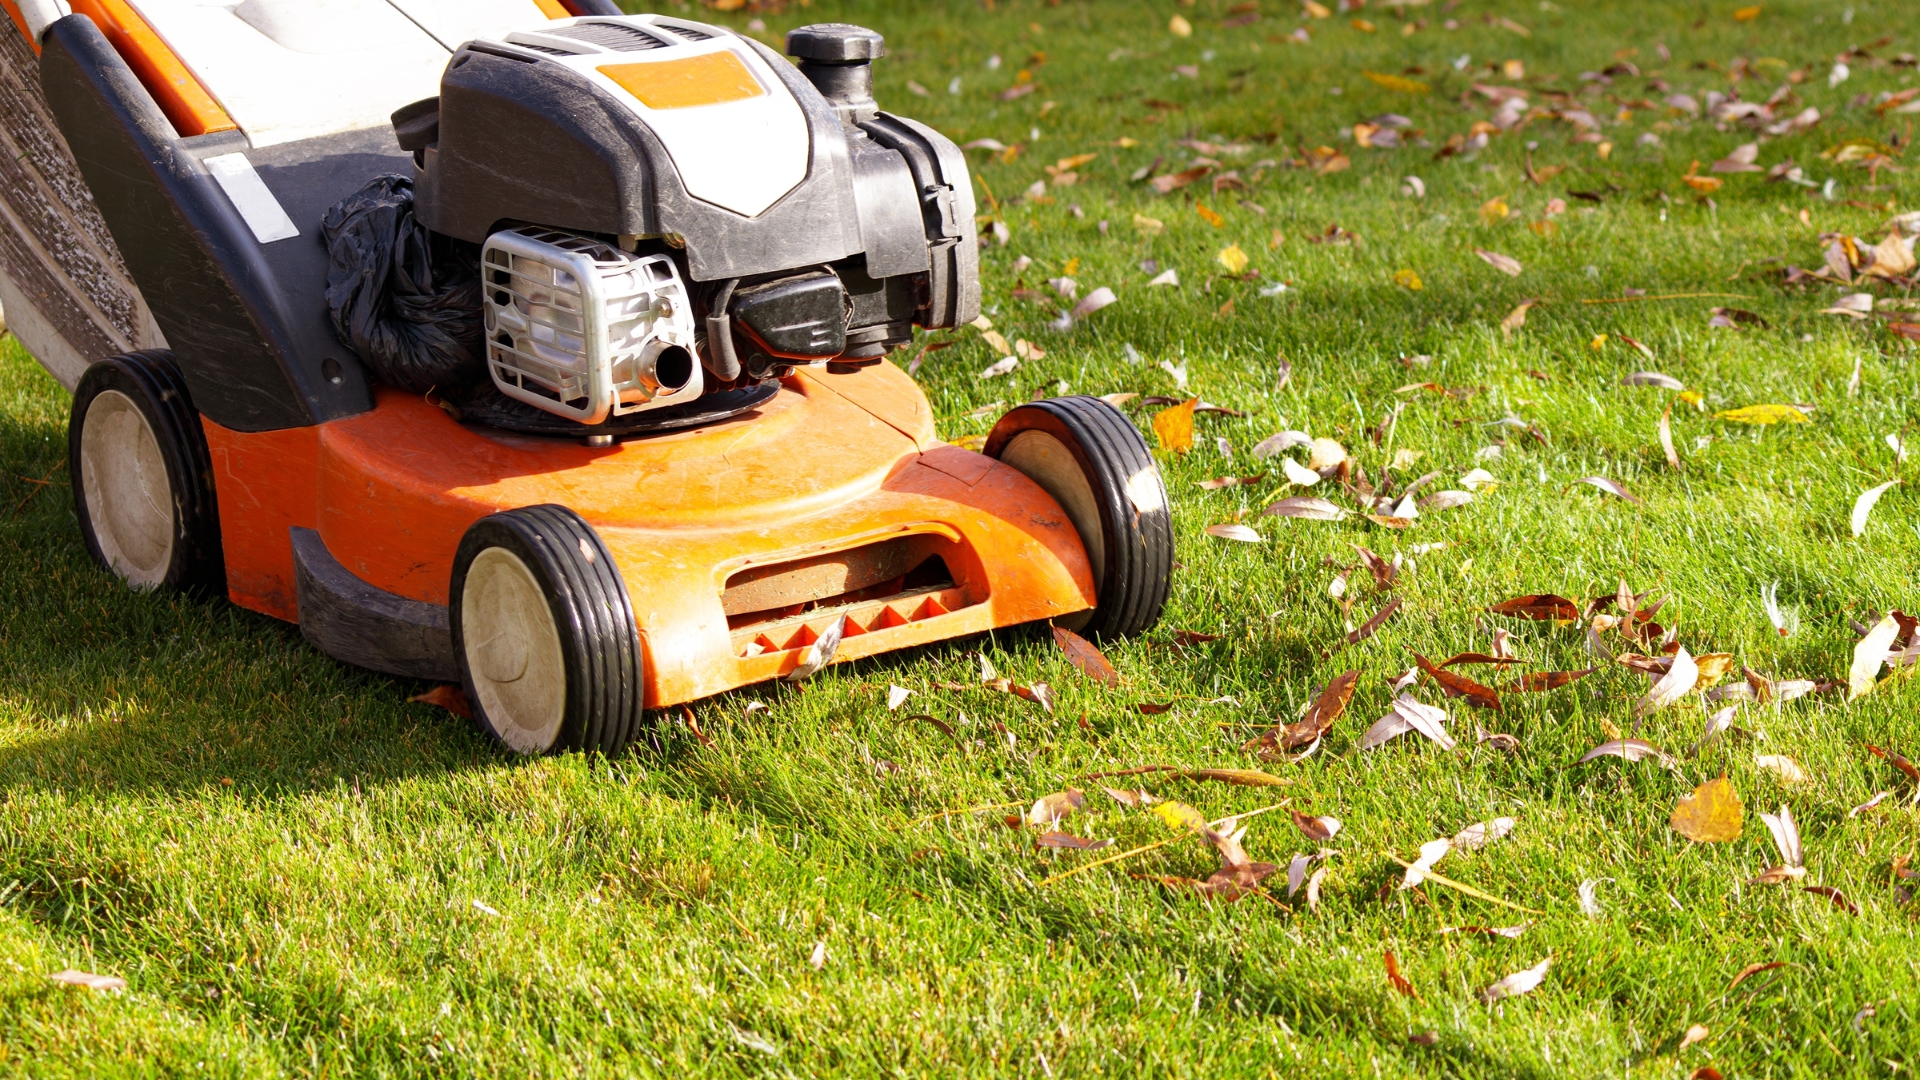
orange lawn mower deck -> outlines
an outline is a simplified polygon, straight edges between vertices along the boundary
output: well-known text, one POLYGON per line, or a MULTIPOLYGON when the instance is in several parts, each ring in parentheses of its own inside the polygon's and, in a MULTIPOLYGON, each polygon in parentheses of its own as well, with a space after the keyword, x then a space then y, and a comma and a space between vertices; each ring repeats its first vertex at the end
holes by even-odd
POLYGON ((658 16, 617 16, 608 0, 478 0, 458 17, 422 0, 354 0, 380 46, 372 60, 315 61, 327 33, 295 0, 257 0, 231 12, 180 0, 84 0, 67 16, 50 0, 0 0, 26 35, 0 46, 7 77, 36 88, 36 110, 0 118, 0 137, 60 155, 21 153, 62 213, 25 214, 18 189, 0 199, 32 244, 0 245, 0 297, 22 342, 75 393, 70 436, 76 511, 88 551, 132 586, 214 589, 242 606, 299 624, 308 642, 342 661, 386 673, 463 684, 479 727, 515 752, 620 751, 643 733, 643 712, 906 647, 1049 619, 1104 636, 1150 627, 1168 596, 1172 543, 1165 489, 1139 432, 1109 404, 1084 396, 1035 401, 1008 412, 977 453, 941 442, 920 387, 885 357, 918 327, 955 327, 978 315, 977 244, 965 158, 932 129, 878 111, 869 94, 879 35, 839 24, 800 29, 788 41, 800 67, 723 28, 658 16), (329 85, 352 86, 335 113, 311 100, 329 85), (77 272, 74 251, 126 274, 77 272))

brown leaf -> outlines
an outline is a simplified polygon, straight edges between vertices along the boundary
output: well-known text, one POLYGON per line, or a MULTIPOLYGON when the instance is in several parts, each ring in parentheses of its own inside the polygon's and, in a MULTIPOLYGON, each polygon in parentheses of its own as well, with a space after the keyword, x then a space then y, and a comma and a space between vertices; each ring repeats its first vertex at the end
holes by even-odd
POLYGON ((1743 982, 1755 975, 1787 966, 1787 962, 1781 961, 1773 962, 1757 962, 1747 965, 1736 975, 1727 988, 1725 992, 1730 993, 1743 982))
POLYGON ((1172 192, 1208 175, 1212 170, 1211 166, 1199 165, 1180 172, 1156 177, 1152 179, 1151 184, 1158 193, 1164 195, 1172 192))
POLYGON ((1055 642, 1073 664, 1094 681, 1110 687, 1117 687, 1121 681, 1119 675, 1102 653, 1091 643, 1079 635, 1062 627, 1054 626, 1052 631, 1055 642))
POLYGON ((1870 753, 1887 761, 1911 780, 1920 783, 1920 769, 1899 753, 1868 743, 1865 747, 1870 753))
POLYGON ((1391 949, 1384 951, 1384 965, 1390 987, 1395 991, 1410 998, 1419 998, 1417 994, 1409 980, 1404 977, 1400 971, 1396 956, 1391 949))
POLYGON ((1295 809, 1290 811, 1296 827, 1309 838, 1319 842, 1331 840, 1340 829, 1340 822, 1335 818, 1310 816, 1295 809))
POLYGON ((1553 594, 1530 594, 1505 601, 1488 608, 1489 612, 1535 620, 1576 621, 1580 616, 1579 608, 1570 600, 1553 594))
POLYGON ((1377 587, 1384 590, 1392 587, 1397 579, 1399 568, 1360 544, 1354 546, 1374 580, 1377 587))
POLYGON ((1390 601, 1365 623, 1345 636, 1341 647, 1357 644, 1371 637, 1401 607, 1402 599, 1396 595, 1390 601))
POLYGON ((1805 892, 1826 898, 1833 906, 1857 916, 1860 910, 1838 889, 1831 886, 1805 886, 1805 892))
POLYGON ((454 684, 443 684, 434 687, 427 691, 409 698, 409 702, 416 702, 438 707, 464 718, 472 719, 471 707, 462 687, 454 684))
POLYGON ((1361 671, 1355 668, 1336 677, 1324 687, 1303 716, 1296 722, 1283 728, 1277 727, 1244 745, 1242 749, 1259 750, 1262 758, 1268 758, 1276 751, 1294 751, 1309 745, 1322 737, 1344 713, 1353 696, 1361 671))
POLYGON ((1516 658, 1510 657, 1500 657, 1474 652, 1464 652, 1455 655, 1441 662, 1438 667, 1445 668, 1463 664, 1502 665, 1518 664, 1524 662, 1516 658))
POLYGON ((1552 691, 1563 687, 1594 672, 1595 667, 1576 671, 1558 671, 1529 673, 1507 686, 1505 692, 1531 693, 1552 691))
POLYGON ((1033 825, 1049 825, 1070 815, 1085 804, 1084 794, 1079 789, 1070 789, 1044 796, 1035 802, 1026 814, 1025 821, 1033 825))
POLYGON ((1236 786, 1259 787, 1286 786, 1294 782, 1259 770, 1241 769, 1192 769, 1176 771, 1175 775, 1182 779, 1222 782, 1236 786))
POLYGON ((1173 635, 1175 643, 1182 646, 1191 646, 1213 642, 1221 639, 1223 635, 1216 635, 1184 630, 1176 630, 1173 635))
POLYGON ((1076 850, 1099 850, 1110 846, 1114 843, 1114 839, 1088 839, 1057 831, 1045 833, 1035 840, 1035 848, 1046 848, 1076 850))
POLYGON ((1234 487, 1256 485, 1265 479, 1265 473, 1242 477, 1227 476, 1200 481, 1196 485, 1205 490, 1219 490, 1234 487))
POLYGON ((1172 703, 1164 703, 1142 702, 1135 707, 1142 715, 1160 715, 1170 711, 1173 707, 1172 703))
POLYGON ((1428 676, 1440 684, 1449 695, 1462 698, 1471 706, 1503 712, 1497 691, 1459 675, 1436 666, 1417 651, 1414 656, 1417 663, 1428 676))
POLYGON ((1527 300, 1517 306, 1499 323, 1504 335, 1510 336, 1525 325, 1530 309, 1541 301, 1535 300, 1527 300))
POLYGON ((1384 528, 1399 530, 1410 528, 1413 523, 1413 519, 1381 514, 1368 513, 1361 515, 1371 522, 1384 528))
POLYGON ((929 714, 914 714, 903 718, 903 720, 922 720, 934 726, 949 738, 956 738, 956 734, 953 728, 942 720, 929 714))

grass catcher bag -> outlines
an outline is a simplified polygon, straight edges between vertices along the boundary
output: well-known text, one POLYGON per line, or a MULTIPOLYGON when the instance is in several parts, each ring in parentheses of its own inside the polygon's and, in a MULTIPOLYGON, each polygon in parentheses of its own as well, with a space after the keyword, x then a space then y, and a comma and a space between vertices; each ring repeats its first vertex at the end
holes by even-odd
POLYGON ((330 258, 326 295, 336 333, 359 353, 379 381, 415 393, 456 390, 485 377, 480 286, 477 267, 448 250, 448 240, 434 237, 413 215, 412 180, 399 175, 382 175, 328 210, 321 223, 330 258))

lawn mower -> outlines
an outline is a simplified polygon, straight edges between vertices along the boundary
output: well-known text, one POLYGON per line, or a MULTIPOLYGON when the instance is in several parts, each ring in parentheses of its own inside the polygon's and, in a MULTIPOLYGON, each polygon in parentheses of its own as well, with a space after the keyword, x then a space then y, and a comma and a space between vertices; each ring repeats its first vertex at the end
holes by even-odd
POLYGON ((1154 624, 1168 595, 1173 547, 1167 493, 1134 426, 1100 399, 1061 396, 1012 408, 975 453, 940 441, 924 394, 887 356, 922 329, 957 328, 980 314, 975 205, 964 155, 932 128, 879 110, 871 90, 883 37, 858 26, 820 23, 788 34, 785 57, 749 36, 675 16, 622 14, 607 0, 0 0, 19 31, 0 44, 1 302, 20 341, 74 394, 69 436, 75 515, 91 556, 133 588, 205 589, 284 621, 337 660, 397 676, 461 683, 479 727, 518 754, 621 750, 644 732, 644 712, 892 650, 1046 619, 1094 635, 1132 635, 1154 624))

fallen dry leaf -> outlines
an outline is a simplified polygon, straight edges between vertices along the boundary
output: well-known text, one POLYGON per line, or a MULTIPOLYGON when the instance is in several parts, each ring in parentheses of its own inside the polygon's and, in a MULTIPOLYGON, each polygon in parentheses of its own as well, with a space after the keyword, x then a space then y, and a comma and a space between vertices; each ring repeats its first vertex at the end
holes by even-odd
POLYGON ((1704 843, 1732 841, 1740 836, 1744 825, 1744 805, 1725 775, 1699 785, 1693 792, 1683 797, 1677 805, 1670 819, 1671 826, 1691 841, 1704 843))
POLYGON ((452 684, 442 684, 434 687, 427 691, 409 698, 408 702, 416 702, 438 707, 464 718, 471 719, 472 715, 470 704, 461 686, 452 684))
POLYGON ((1240 477, 1226 476, 1198 482, 1197 486, 1205 490, 1219 490, 1242 486, 1253 486, 1264 480, 1266 473, 1257 475, 1240 477))
POLYGON ((1838 889, 1831 886, 1817 885, 1804 887, 1805 892, 1824 898, 1833 906, 1854 915, 1859 915, 1859 909, 1838 889))
POLYGON ((1298 721, 1283 728, 1276 728, 1246 743, 1242 749, 1257 750, 1263 759, 1269 759, 1278 751, 1294 751, 1310 745, 1324 736, 1347 709, 1356 688, 1360 669, 1346 671, 1328 682, 1298 721))
POLYGON ((1544 981, 1553 958, 1549 956, 1534 967, 1506 976, 1484 990, 1480 996, 1483 1003, 1491 1004, 1507 998, 1527 994, 1538 988, 1544 981))
POLYGON ((1349 515, 1349 511, 1323 499, 1307 496, 1296 496, 1281 500, 1271 505, 1264 511, 1265 515, 1321 521, 1342 521, 1349 515))
POLYGON ((1679 380, 1663 373, 1652 371, 1637 371, 1622 377, 1620 385, 1632 387, 1651 386, 1678 392, 1685 389, 1684 384, 1679 380))
POLYGON ((1911 780, 1920 785, 1920 767, 1916 766, 1905 757, 1897 752, 1868 743, 1864 746, 1870 753, 1887 761, 1911 780))
POLYGON ((1447 717, 1445 711, 1422 703, 1408 695, 1403 694, 1396 699, 1393 709, 1370 727, 1361 740, 1360 749, 1365 750, 1374 748, 1409 731, 1415 731, 1450 751, 1456 744, 1444 727, 1447 717))
POLYGON ((1392 990, 1410 998, 1418 998, 1417 994, 1409 980, 1402 975, 1394 952, 1390 948, 1383 953, 1383 961, 1389 985, 1392 990))
POLYGON ((1643 505, 1640 499, 1633 495, 1622 485, 1616 481, 1600 476, 1591 476, 1578 479, 1576 483, 1590 485, 1605 493, 1613 495, 1637 506, 1643 505))
POLYGON ((1523 272, 1523 265, 1511 257, 1498 253, 1477 248, 1474 253, 1489 265, 1501 272, 1510 276, 1517 276, 1523 272))
POLYGON ((1401 889, 1409 889, 1417 887, 1425 881, 1429 873, 1438 862, 1453 849, 1451 839, 1443 838, 1426 842, 1420 847, 1418 858, 1405 868, 1401 889))
POLYGON ((1597 669, 1590 668, 1578 670, 1529 673, 1507 686, 1504 691, 1510 693, 1525 693, 1546 692, 1559 689, 1591 674, 1597 669))
POLYGON ((1879 672, 1886 660, 1888 652, 1900 631, 1899 621, 1889 614, 1873 627, 1855 647, 1849 671, 1849 702, 1873 691, 1879 672))
POLYGON ((1697 664, 1683 646, 1675 654, 1666 672, 1635 705, 1634 715, 1644 716, 1671 706, 1696 689, 1699 681, 1699 672, 1697 664))
POLYGON ((1047 795, 1037 800, 1028 811, 1025 817, 1027 825, 1046 826, 1065 818, 1085 805, 1084 793, 1077 789, 1068 790, 1047 795))
POLYGON ((1290 430, 1277 433, 1262 440, 1253 447, 1252 453, 1255 458, 1267 458, 1284 452, 1296 446, 1309 445, 1313 442, 1312 437, 1305 432, 1290 430))
POLYGON ((1755 425, 1770 425, 1778 423, 1801 424, 1810 422, 1805 411, 1793 405, 1763 404, 1715 413, 1715 418, 1727 422, 1755 425))
POLYGON ((1399 75, 1363 70, 1362 75, 1370 81, 1383 88, 1394 92, 1410 94, 1427 94, 1431 87, 1426 83, 1399 75))
POLYGON ((888 692, 888 707, 889 711, 897 710, 915 691, 895 685, 890 685, 888 692))
POLYGON ((1035 848, 1045 848, 1075 850, 1101 850, 1114 844, 1114 839, 1094 839, 1084 838, 1061 832, 1047 832, 1035 840, 1035 848))
POLYGON ((1609 740, 1593 748, 1578 761, 1583 765, 1605 756, 1615 756, 1630 762, 1637 762, 1651 758, 1664 764, 1671 763, 1671 758, 1654 746, 1642 740, 1621 738, 1609 740))
POLYGON ((72 969, 66 969, 47 976, 51 980, 59 984, 97 991, 121 992, 128 986, 125 980, 118 977, 95 974, 72 969))
POLYGON ((1183 454, 1191 451, 1194 435, 1194 412, 1200 398, 1195 397, 1173 407, 1162 410, 1152 417, 1152 427, 1162 449, 1183 454))
POLYGON ((1541 301, 1535 300, 1529 300, 1523 302, 1514 308, 1500 323, 1500 327, 1505 335, 1510 336, 1525 325, 1530 309, 1541 301))
POLYGON ((1671 426, 1671 407, 1663 412, 1657 427, 1657 436, 1668 466, 1677 471, 1682 467, 1673 441, 1671 426))
POLYGON ((1248 526, 1228 523, 1209 526, 1206 530, 1207 534, 1218 538, 1246 543, 1259 543, 1264 540, 1257 531, 1248 526))
POLYGON ((1788 755, 1756 755, 1755 764, 1765 770, 1772 773, 1783 782, 1789 784, 1805 784, 1811 780, 1800 764, 1788 755))
POLYGON ((1357 644, 1371 637, 1400 607, 1402 602, 1401 598, 1396 596, 1391 600, 1361 626, 1346 635, 1342 643, 1342 647, 1357 644))
POLYGON ((1475 823, 1462 830, 1452 838, 1452 847, 1464 851, 1477 850, 1503 838, 1509 834, 1517 823, 1513 817, 1499 817, 1489 821, 1475 823))
POLYGON ((1543 621, 1577 621, 1580 617, 1580 608, 1570 600, 1554 594, 1531 594, 1510 599, 1487 608, 1492 613, 1543 621))
POLYGON ((1502 711, 1498 692, 1491 688, 1436 666, 1422 655, 1416 652, 1414 658, 1419 667, 1431 678, 1438 682, 1450 696, 1461 698, 1468 704, 1475 707, 1495 711, 1502 711))
POLYGON ((1111 664, 1095 646, 1079 635, 1062 627, 1054 626, 1052 631, 1055 642, 1061 650, 1076 667, 1094 681, 1110 687, 1120 686, 1120 677, 1111 664))
POLYGON ((1881 497, 1892 487, 1898 485, 1901 481, 1893 480, 1868 489, 1861 493, 1856 500, 1852 509, 1850 523, 1853 537, 1859 537, 1864 534, 1870 514, 1881 497))
POLYGON ((1311 839, 1322 842, 1330 840, 1337 834, 1342 826, 1338 819, 1325 816, 1309 816, 1297 810, 1292 810, 1291 814, 1296 827, 1305 835, 1311 839))
POLYGON ((1757 962, 1746 965, 1734 978, 1727 987, 1725 992, 1730 993, 1746 980, 1755 975, 1785 967, 1788 962, 1780 961, 1772 962, 1757 962))
POLYGON ((1711 1031, 1705 1025, 1694 1024, 1689 1026, 1682 1039, 1676 1048, 1676 1052, 1683 1051, 1688 1047, 1709 1037, 1711 1031))
POLYGON ((1480 653, 1469 652, 1457 654, 1441 662, 1438 666, 1444 668, 1465 664, 1486 665, 1508 665, 1522 663, 1518 658, 1510 657, 1501 657, 1480 653))

